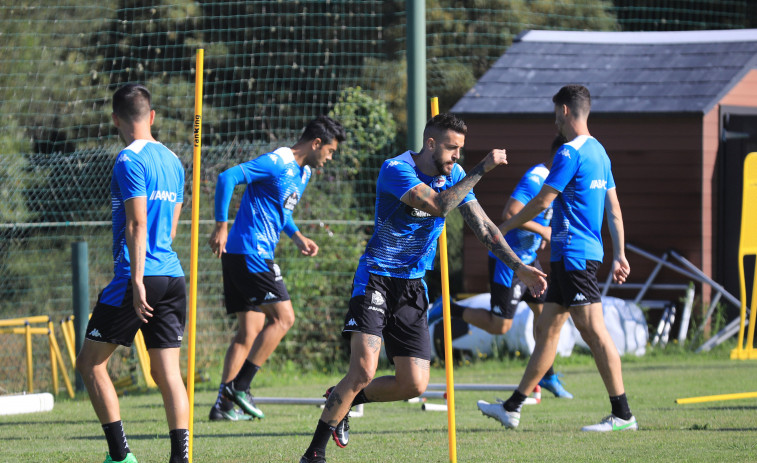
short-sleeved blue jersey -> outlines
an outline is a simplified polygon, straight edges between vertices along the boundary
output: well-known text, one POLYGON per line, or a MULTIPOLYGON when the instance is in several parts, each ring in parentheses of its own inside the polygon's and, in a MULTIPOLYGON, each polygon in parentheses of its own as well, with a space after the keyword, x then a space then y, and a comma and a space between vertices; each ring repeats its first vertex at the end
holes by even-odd
POLYGON ((615 188, 615 184, 611 169, 611 162, 603 146, 594 137, 582 135, 565 144, 556 152, 550 174, 544 182, 560 192, 553 205, 551 244, 551 261, 558 261, 564 257, 588 260, 603 261, 603 250, 601 232, 607 190, 615 188))
MULTIPOLYGON (((523 263, 529 265, 537 258, 537 252, 542 241, 542 235, 518 228, 509 231, 505 236, 506 241, 513 251, 523 263)), ((538 194, 549 172, 544 164, 538 164, 530 168, 522 177, 510 196, 524 205, 538 194)), ((512 281, 513 271, 498 259, 495 268, 494 282, 510 287, 512 281)), ((532 220, 544 226, 548 226, 552 215, 552 210, 551 206, 532 220)), ((488 256, 497 257, 490 251, 488 256)))
POLYGON ((117 277, 130 278, 131 274, 129 254, 125 236, 126 215, 125 210, 125 201, 137 197, 146 197, 147 226, 146 249, 144 276, 162 276, 179 277, 184 275, 178 256, 172 249, 172 240, 171 235, 175 205, 183 202, 183 192, 185 175, 183 167, 177 156, 161 143, 144 140, 137 140, 120 152, 114 165, 111 186, 114 272, 117 277))
POLYGON ((291 237, 297 230, 292 218, 293 210, 301 198, 312 174, 309 166, 299 166, 290 148, 283 147, 234 167, 219 175, 219 184, 216 194, 216 221, 228 221, 228 206, 235 185, 242 183, 247 185, 226 244, 226 252, 233 254, 245 254, 252 258, 247 260, 251 272, 265 272, 269 270, 265 260, 272 259, 282 231, 291 237))
MULTIPOLYGON (((464 178, 465 173, 462 167, 455 163, 450 175, 431 177, 422 173, 415 164, 413 157, 414 153, 408 151, 398 156, 385 161, 380 170, 376 188, 375 221, 374 232, 360 260, 359 266, 366 266, 368 272, 380 275, 409 279, 423 277, 427 269, 433 268, 433 262, 436 250, 436 243, 444 224, 444 218, 434 216, 403 203, 401 199, 408 191, 422 183, 429 185, 433 190, 440 192, 449 188, 464 178)), ((476 199, 472 191, 466 195, 461 204, 476 199)))

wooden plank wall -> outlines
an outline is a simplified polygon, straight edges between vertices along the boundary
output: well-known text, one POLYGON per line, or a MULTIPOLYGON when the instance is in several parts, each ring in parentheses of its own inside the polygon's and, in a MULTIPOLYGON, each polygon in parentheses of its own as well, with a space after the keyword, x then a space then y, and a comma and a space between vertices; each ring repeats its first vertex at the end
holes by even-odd
MULTIPOLYGON (((702 117, 664 116, 638 118, 591 115, 589 123, 590 131, 606 148, 610 156, 624 218, 627 241, 658 256, 672 247, 700 268, 703 262, 702 191, 703 186, 702 145, 702 117)), ((466 141, 464 169, 469 170, 493 147, 507 148, 509 164, 498 168, 485 176, 474 190, 485 211, 497 222, 506 200, 522 174, 532 165, 544 159, 556 131, 553 120, 546 118, 539 119, 466 119, 469 131, 466 141)), ((486 251, 466 227, 464 239, 464 287, 467 292, 487 292, 486 251)), ((631 281, 642 283, 656 264, 629 252, 628 257, 632 268, 631 281)), ((612 255, 610 238, 605 224, 603 236, 606 259, 598 274, 602 281, 609 271, 608 256, 612 255)), ((657 282, 686 283, 675 272, 663 270, 658 277, 657 282)), ((620 297, 632 297, 635 293, 619 290, 614 294, 620 297)), ((548 265, 548 255, 541 258, 543 264, 548 265)), ((672 300, 681 295, 667 293, 672 300)))

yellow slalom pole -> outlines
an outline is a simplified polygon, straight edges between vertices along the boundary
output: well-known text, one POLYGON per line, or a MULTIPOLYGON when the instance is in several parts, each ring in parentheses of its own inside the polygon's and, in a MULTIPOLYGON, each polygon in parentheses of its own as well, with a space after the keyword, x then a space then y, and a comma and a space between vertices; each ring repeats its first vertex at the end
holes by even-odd
POLYGON ((193 422, 194 400, 195 363, 196 323, 197 289, 198 249, 200 194, 201 151, 202 103, 203 93, 203 75, 204 49, 198 49, 196 53, 195 100, 193 165, 192 198, 191 242, 190 257, 190 283, 189 296, 188 337, 187 390, 189 405, 189 420, 188 431, 189 435, 188 448, 188 457, 189 463, 193 462, 193 422))
POLYGON ((697 397, 685 398, 676 399, 675 403, 680 404, 688 404, 708 402, 715 401, 720 401, 742 399, 757 398, 757 392, 745 392, 743 393, 739 393, 723 394, 697 397))
MULTIPOLYGON (((447 248, 446 223, 443 228, 439 239, 440 261, 440 265, 442 289, 443 313, 443 322, 445 353, 445 363, 447 395, 449 454, 450 462, 457 463, 456 446, 454 384, 450 309, 449 274, 447 248)), ((438 99, 436 96, 431 99, 431 116, 433 117, 439 114, 438 99)))
POLYGON ((27 370, 27 383, 28 391, 26 392, 32 393, 34 392, 33 383, 33 368, 32 345, 32 332, 31 328, 30 323, 26 322, 24 331, 25 331, 26 354, 27 370))

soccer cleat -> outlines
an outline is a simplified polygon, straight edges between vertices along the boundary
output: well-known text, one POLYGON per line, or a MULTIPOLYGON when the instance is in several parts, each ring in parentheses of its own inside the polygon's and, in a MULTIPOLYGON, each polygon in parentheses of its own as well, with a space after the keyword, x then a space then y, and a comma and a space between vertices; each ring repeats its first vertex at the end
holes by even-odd
POLYGON ((317 455, 314 451, 312 456, 309 456, 306 454, 302 456, 299 463, 326 463, 326 459, 323 456, 317 455))
POLYGON ((122 460, 118 461, 113 460, 109 454, 107 454, 104 463, 138 463, 136 458, 135 457, 132 453, 127 453, 126 457, 122 460))
POLYGON ((245 391, 241 391, 234 389, 233 384, 226 384, 223 390, 223 396, 237 405, 241 408, 243 412, 255 418, 261 419, 265 417, 264 413, 255 405, 253 398, 249 391, 249 389, 245 391))
POLYGON ((603 419, 600 423, 593 425, 585 426, 580 430, 591 432, 600 432, 623 431, 634 431, 638 430, 638 425, 635 417, 632 416, 629 420, 624 420, 611 414, 603 419))
POLYGON ((480 399, 477 403, 478 408, 484 415, 497 420, 503 425, 508 428, 514 429, 518 427, 520 419, 520 412, 512 412, 506 411, 502 402, 491 404, 480 399))
MULTIPOLYGON (((345 448, 349 442, 349 411, 346 416, 340 421, 332 432, 332 437, 337 446, 341 448, 345 448)), ((327 399, 334 387, 333 386, 328 389, 324 395, 327 399)))
POLYGON ((549 376, 546 376, 539 381, 539 386, 552 392, 555 396, 559 398, 572 399, 573 395, 564 388, 558 374, 553 374, 549 376))
POLYGON ((220 421, 224 420, 231 421, 246 421, 254 419, 251 415, 247 415, 241 410, 237 408, 233 408, 229 410, 223 410, 215 404, 211 409, 209 416, 210 421, 220 421))

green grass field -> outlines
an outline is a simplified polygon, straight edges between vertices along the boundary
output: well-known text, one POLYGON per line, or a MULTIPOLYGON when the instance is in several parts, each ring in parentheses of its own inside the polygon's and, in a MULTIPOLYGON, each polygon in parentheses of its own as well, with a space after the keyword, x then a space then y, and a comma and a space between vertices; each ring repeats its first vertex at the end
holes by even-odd
MULTIPOLYGON (((461 392, 456 393, 457 453, 459 462, 544 461, 585 461, 738 462, 757 461, 757 399, 724 401, 690 405, 675 405, 675 398, 757 390, 757 366, 754 362, 729 360, 727 347, 704 355, 672 350, 665 353, 653 352, 641 358, 624 358, 624 378, 630 405, 640 424, 639 432, 600 434, 580 432, 580 426, 597 422, 609 412, 609 402, 591 357, 581 353, 557 362, 568 390, 576 396, 573 400, 555 399, 546 391, 541 404, 524 407, 520 426, 515 432, 484 416, 475 408, 477 399, 508 398, 509 392, 461 392)), ((297 462, 308 444, 321 410, 314 406, 288 405, 264 405, 265 420, 252 422, 209 422, 206 417, 215 397, 215 383, 199 384, 195 399, 194 462, 297 462)), ((365 405, 365 416, 351 419, 351 444, 343 450, 330 443, 327 454, 328 462, 448 462, 447 413, 421 411, 420 404, 396 403, 365 405)), ((0 462, 102 462, 107 448, 100 426, 86 397, 68 401, 61 393, 52 412, 0 417, 0 462)), ((160 395, 156 392, 121 398, 122 415, 130 446, 141 463, 168 461, 169 443, 160 395)), ((253 384, 253 393, 260 396, 317 397, 340 377, 262 370, 253 384)), ((486 360, 455 368, 456 382, 517 383, 524 368, 524 360, 486 360)), ((444 382, 444 369, 438 366, 432 370, 432 382, 444 382)))

